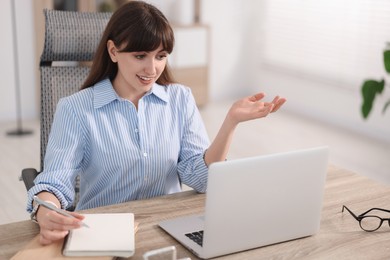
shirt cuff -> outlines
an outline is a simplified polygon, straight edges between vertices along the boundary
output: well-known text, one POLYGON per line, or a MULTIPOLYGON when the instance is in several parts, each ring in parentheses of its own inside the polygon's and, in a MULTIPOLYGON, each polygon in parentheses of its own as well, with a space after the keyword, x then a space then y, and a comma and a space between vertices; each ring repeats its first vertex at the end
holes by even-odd
POLYGON ((59 201, 61 205, 61 208, 66 209, 70 203, 68 201, 65 197, 60 191, 56 189, 51 186, 43 184, 38 184, 34 186, 28 191, 27 205, 26 209, 30 214, 33 208, 32 203, 33 205, 33 197, 37 194, 41 192, 46 191, 53 194, 59 201))

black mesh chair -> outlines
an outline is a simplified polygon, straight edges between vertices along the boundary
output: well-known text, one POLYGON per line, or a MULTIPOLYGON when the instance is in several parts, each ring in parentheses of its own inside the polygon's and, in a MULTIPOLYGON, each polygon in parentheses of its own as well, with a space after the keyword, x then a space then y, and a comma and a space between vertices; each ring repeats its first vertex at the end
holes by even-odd
POLYGON ((22 170, 22 178, 27 190, 33 186, 35 177, 43 170, 45 152, 56 106, 60 98, 67 96, 79 90, 90 70, 88 64, 93 58, 96 49, 107 23, 111 16, 111 13, 62 11, 54 10, 44 10, 45 20, 45 34, 44 47, 40 62, 41 104, 40 133, 40 170, 29 168, 22 170))

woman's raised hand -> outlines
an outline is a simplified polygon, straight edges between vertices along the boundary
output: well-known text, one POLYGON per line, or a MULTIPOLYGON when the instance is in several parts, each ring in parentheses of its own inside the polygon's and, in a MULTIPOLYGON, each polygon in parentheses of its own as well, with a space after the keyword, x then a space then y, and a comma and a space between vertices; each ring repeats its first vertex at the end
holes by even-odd
POLYGON ((249 96, 235 102, 230 109, 227 116, 234 124, 238 124, 238 123, 251 120, 268 116, 269 113, 275 112, 280 109, 280 108, 286 101, 286 99, 281 97, 277 96, 270 102, 266 102, 261 100, 265 97, 265 93, 258 93, 252 96, 249 96))

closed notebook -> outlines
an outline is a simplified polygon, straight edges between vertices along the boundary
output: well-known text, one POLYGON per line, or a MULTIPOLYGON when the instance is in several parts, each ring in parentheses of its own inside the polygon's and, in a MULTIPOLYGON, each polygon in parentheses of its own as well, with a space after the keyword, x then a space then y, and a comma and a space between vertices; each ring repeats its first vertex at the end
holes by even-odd
POLYGON ((135 247, 134 238, 135 234, 134 215, 131 213, 103 213, 99 214, 83 214, 85 217, 84 221, 90 228, 83 227, 76 229, 70 231, 64 245, 63 252, 64 256, 104 256, 129 257, 134 254, 135 247))

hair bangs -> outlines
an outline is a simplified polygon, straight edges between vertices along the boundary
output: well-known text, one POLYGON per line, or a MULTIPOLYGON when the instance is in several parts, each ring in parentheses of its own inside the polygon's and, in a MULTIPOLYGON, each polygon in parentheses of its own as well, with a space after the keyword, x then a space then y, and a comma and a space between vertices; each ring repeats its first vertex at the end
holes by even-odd
POLYGON ((146 51, 148 52, 156 50, 161 44, 163 46, 163 50, 171 53, 174 47, 174 35, 172 29, 168 26, 159 25, 161 26, 154 26, 151 28, 145 28, 139 27, 136 29, 136 33, 130 34, 126 34, 130 36, 123 42, 126 42, 125 47, 121 49, 121 52, 137 52, 146 51))

